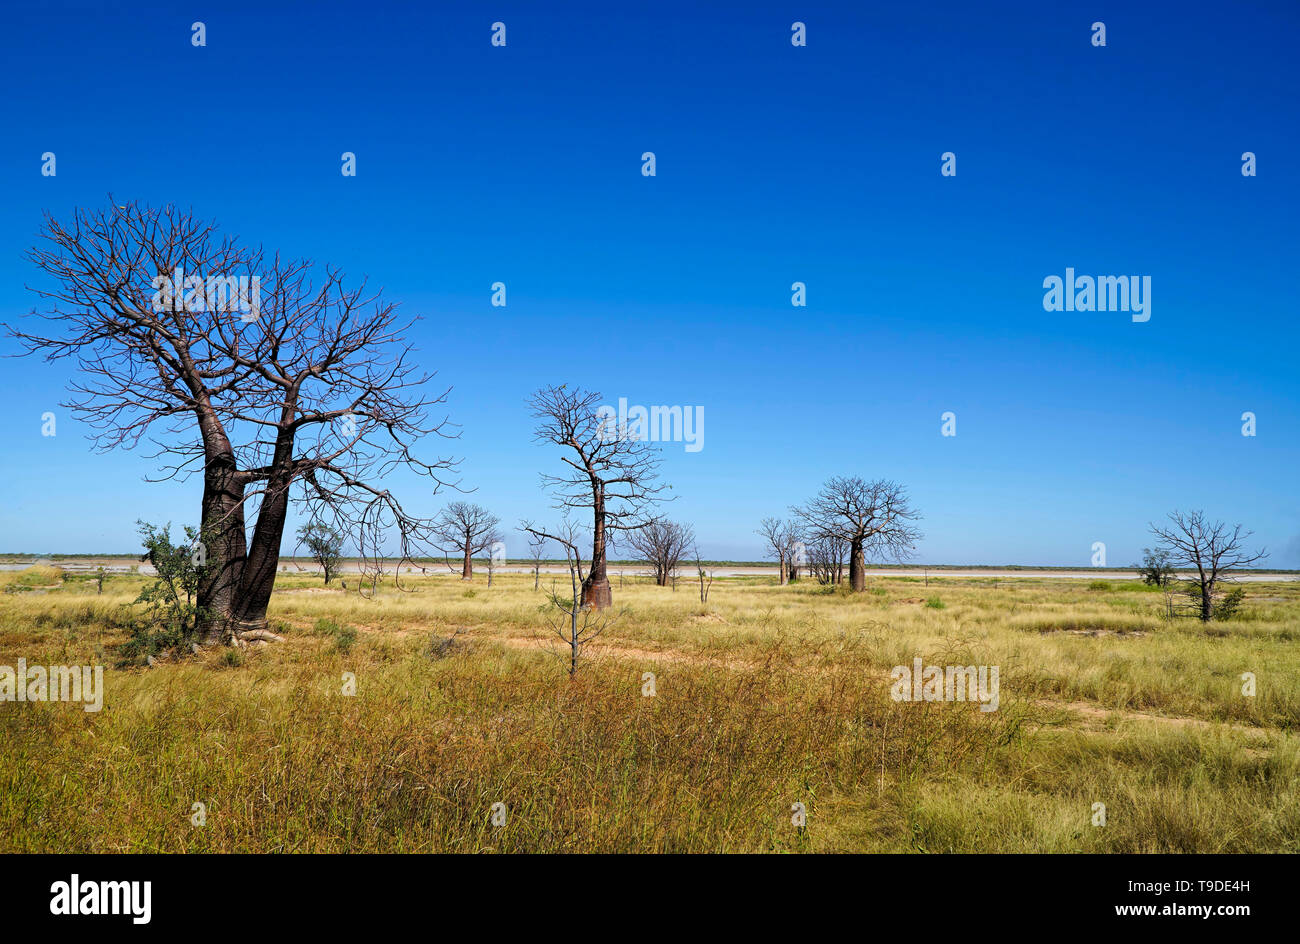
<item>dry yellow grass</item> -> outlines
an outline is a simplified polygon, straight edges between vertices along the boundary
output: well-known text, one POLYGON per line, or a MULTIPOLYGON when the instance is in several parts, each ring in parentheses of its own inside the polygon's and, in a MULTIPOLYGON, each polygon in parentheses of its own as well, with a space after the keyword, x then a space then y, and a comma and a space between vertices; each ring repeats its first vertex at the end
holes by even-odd
MULTIPOLYGON (((1300 851, 1297 795, 1300 587, 1251 584, 1243 618, 1219 625, 1160 619, 1161 596, 1126 582, 1103 592, 1078 581, 879 578, 860 596, 757 578, 717 579, 705 604, 687 580, 675 591, 632 580, 614 588, 620 619, 588 649, 574 680, 556 655, 531 577, 508 575, 467 585, 450 576, 416 578, 410 594, 387 589, 371 600, 320 587, 320 578, 285 575, 278 586, 270 617, 287 641, 245 653, 239 666, 215 651, 146 669, 109 669, 104 710, 96 715, 70 704, 0 704, 0 849, 7 851, 911 851, 1300 851), (889 696, 889 669, 919 656, 929 664, 996 664, 1001 670, 1000 710, 986 714, 969 704, 895 702, 889 696), (1257 695, 1241 695, 1243 672, 1256 673, 1257 695), (794 803, 807 806, 807 828, 791 824, 794 803), (505 803, 506 826, 490 823, 492 804, 505 803), (1094 803, 1107 805, 1107 825, 1092 826, 1094 803), (641 694, 645 672, 656 674, 656 695, 641 694), (356 695, 342 695, 343 673, 355 675, 356 695), (192 826, 194 803, 204 803, 206 825, 192 826), (429 644, 459 631, 441 653, 429 644)), ((126 635, 121 613, 144 579, 114 576, 97 596, 93 580, 65 580, 59 589, 0 594, 0 664, 107 662, 126 635)))

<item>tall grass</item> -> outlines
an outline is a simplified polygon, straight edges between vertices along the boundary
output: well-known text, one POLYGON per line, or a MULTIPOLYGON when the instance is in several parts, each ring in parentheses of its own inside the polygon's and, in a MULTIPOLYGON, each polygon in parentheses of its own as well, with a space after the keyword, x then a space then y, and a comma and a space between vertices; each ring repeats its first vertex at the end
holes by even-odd
MULTIPOLYGON (((456 577, 415 578, 411 594, 388 590, 366 601, 297 575, 281 578, 270 617, 287 642, 243 651, 242 661, 212 651, 143 669, 108 670, 104 711, 90 714, 77 705, 0 703, 0 851, 1300 851, 1296 726, 1300 659, 1294 654, 1300 587, 1252 585, 1246 604, 1252 618, 1212 627, 1161 620, 1159 597, 1118 581, 1104 594, 1063 580, 942 581, 942 610, 926 605, 908 580, 876 578, 879 594, 824 594, 816 586, 717 580, 706 605, 690 592, 628 582, 614 594, 626 611, 586 654, 572 681, 549 641, 531 577, 505 574, 468 596, 456 577), (919 656, 929 663, 1000 665, 1001 707, 987 714, 971 704, 899 703, 889 699, 889 670, 919 656), (1239 675, 1256 672, 1257 696, 1242 697, 1239 675), (1107 826, 1091 826, 1093 803, 1107 805, 1107 826), (809 811, 806 829, 790 821, 795 802, 809 811), (190 824, 195 802, 206 806, 206 826, 190 824), (505 804, 506 825, 492 825, 495 803, 505 804), (343 695, 344 673, 355 679, 355 695, 343 695), (646 673, 654 673, 654 696, 644 695, 646 673)), ((0 594, 0 664, 101 662, 125 637, 124 606, 139 593, 140 577, 107 579, 102 597, 82 582, 44 593, 0 594)))

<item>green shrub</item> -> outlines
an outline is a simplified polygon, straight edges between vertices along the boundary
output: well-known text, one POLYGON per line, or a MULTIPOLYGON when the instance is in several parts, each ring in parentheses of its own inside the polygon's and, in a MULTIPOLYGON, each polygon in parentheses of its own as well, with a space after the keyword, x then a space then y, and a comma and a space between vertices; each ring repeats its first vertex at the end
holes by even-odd
POLYGON ((1245 594, 1245 589, 1239 586, 1231 589, 1214 607, 1214 619, 1219 620, 1229 620, 1238 614, 1244 600, 1245 594))
POLYGON ((174 545, 170 538, 170 523, 160 529, 144 521, 137 521, 147 558, 158 574, 153 584, 145 586, 133 604, 143 606, 132 621, 130 639, 119 648, 119 665, 143 664, 151 657, 170 651, 186 649, 194 643, 203 614, 196 602, 198 585, 206 563, 206 551, 195 528, 185 527, 188 544, 174 545))

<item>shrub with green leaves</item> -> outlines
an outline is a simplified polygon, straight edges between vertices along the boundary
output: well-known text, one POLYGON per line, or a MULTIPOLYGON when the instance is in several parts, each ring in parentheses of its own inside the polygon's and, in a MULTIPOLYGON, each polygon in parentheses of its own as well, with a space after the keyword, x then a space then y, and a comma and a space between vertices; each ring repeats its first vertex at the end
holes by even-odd
POLYGON ((305 545, 312 558, 322 567, 325 583, 328 585, 333 577, 337 576, 342 561, 343 537, 336 531, 320 521, 314 521, 298 529, 297 535, 301 544, 305 545))
POLYGON ((143 589, 132 605, 143 607, 132 619, 130 639, 119 648, 122 664, 137 664, 168 651, 185 648, 194 643, 203 614, 196 602, 198 586, 206 561, 206 552, 200 542, 198 530, 188 527, 184 528, 188 544, 173 545, 170 535, 171 523, 159 528, 147 522, 137 521, 146 552, 140 560, 148 560, 156 571, 157 579, 143 589))

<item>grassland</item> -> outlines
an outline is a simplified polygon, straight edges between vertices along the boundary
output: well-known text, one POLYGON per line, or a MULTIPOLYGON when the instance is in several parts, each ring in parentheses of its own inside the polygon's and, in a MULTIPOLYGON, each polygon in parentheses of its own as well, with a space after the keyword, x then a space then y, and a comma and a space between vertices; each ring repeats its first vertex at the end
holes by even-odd
POLYGON ((94 579, 43 568, 0 575, 0 664, 108 664, 104 710, 93 714, 74 704, 0 703, 0 851, 174 852, 481 851, 1300 852, 1300 585, 1251 583, 1242 615, 1217 625, 1162 618, 1163 596, 1132 582, 1017 579, 876 577, 865 595, 753 577, 715 580, 706 604, 684 579, 675 590, 615 578, 616 623, 590 646, 572 680, 558 655, 532 577, 417 577, 370 600, 322 586, 319 577, 283 575, 273 599, 271 621, 286 641, 254 649, 210 651, 145 668, 114 668, 116 648, 127 638, 125 609, 144 583, 142 576, 109 576, 100 595, 94 579), (890 669, 920 656, 929 664, 998 665, 1001 693, 996 713, 965 703, 897 702, 889 698, 890 669), (791 825, 794 803, 807 806, 806 829, 791 825), (489 810, 504 802, 506 825, 492 825, 489 810), (1246 671, 1258 678, 1254 697, 1241 694, 1246 671), (355 675, 356 695, 342 695, 343 673, 355 675), (191 824, 195 802, 204 803, 206 824, 191 824), (1096 803, 1106 804, 1106 825, 1093 826, 1096 803), (654 673, 656 695, 642 695, 646 672, 654 673))

